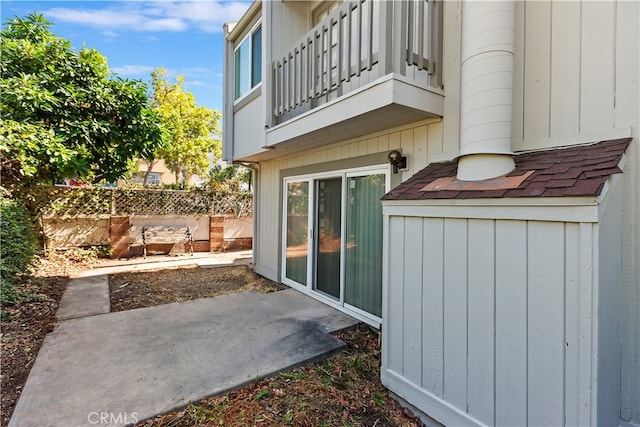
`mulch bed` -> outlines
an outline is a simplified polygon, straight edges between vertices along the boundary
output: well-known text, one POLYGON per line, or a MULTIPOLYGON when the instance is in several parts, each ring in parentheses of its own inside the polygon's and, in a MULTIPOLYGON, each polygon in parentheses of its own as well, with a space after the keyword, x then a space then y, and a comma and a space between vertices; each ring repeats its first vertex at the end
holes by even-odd
POLYGON ((2 307, 3 317, 1 324, 1 342, 0 346, 1 354, 0 358, 1 366, 1 414, 0 425, 7 426, 11 416, 38 352, 47 333, 52 331, 56 324, 55 313, 67 281, 66 277, 53 277, 34 279, 41 284, 32 290, 37 294, 37 301, 21 302, 11 306, 2 307))

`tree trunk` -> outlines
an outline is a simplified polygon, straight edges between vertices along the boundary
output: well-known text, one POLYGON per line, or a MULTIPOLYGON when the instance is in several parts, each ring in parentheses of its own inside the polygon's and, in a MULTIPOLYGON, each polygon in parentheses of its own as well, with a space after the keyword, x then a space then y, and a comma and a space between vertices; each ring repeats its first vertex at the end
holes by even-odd
POLYGON ((158 160, 153 159, 151 160, 145 160, 146 166, 147 164, 147 169, 145 172, 143 180, 143 186, 147 188, 148 183, 148 179, 153 168, 158 161, 158 160))

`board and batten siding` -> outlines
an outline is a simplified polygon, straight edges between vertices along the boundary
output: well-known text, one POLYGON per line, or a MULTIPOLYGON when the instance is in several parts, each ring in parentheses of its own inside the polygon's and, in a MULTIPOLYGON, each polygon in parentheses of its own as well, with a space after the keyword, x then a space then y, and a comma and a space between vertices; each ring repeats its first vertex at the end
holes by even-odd
POLYGON ((640 33, 638 22, 640 3, 635 1, 527 1, 516 3, 516 26, 515 43, 513 149, 519 151, 611 139, 629 134, 629 126, 637 126, 640 113, 638 95, 638 64, 640 60, 640 33))
POLYGON ((503 220, 385 215, 385 275, 383 289, 383 384, 440 422, 452 425, 596 425, 591 411, 595 404, 589 391, 594 372, 592 364, 593 328, 597 298, 593 293, 597 224, 530 220, 503 220))
POLYGON ((254 261, 258 272, 273 280, 279 280, 281 249, 282 192, 281 170, 309 167, 324 163, 330 171, 332 162, 347 160, 379 153, 387 153, 391 150, 400 149, 408 158, 408 169, 399 173, 402 180, 406 180, 431 162, 441 160, 443 147, 442 136, 442 121, 431 119, 373 134, 351 139, 302 153, 263 162, 259 166, 259 180, 257 184, 257 208, 256 212, 257 230, 254 240, 254 261))
MULTIPOLYGON (((637 127, 640 111, 638 63, 640 63, 640 26, 637 19, 640 14, 640 2, 634 1, 516 1, 515 14, 512 150, 516 152, 620 138, 632 135, 630 127, 637 127)), ((450 159, 457 155, 459 148, 461 1, 445 1, 444 6, 444 78, 445 88, 444 139, 450 159)))

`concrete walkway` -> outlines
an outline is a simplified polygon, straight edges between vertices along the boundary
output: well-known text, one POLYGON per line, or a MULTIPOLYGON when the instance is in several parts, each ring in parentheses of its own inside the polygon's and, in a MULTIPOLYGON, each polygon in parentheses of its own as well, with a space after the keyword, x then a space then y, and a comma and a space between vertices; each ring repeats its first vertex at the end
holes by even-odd
POLYGON ((44 426, 125 425, 171 410, 210 395, 219 394, 259 378, 327 356, 345 345, 328 333, 356 325, 356 320, 291 289, 265 295, 253 291, 121 312, 102 314, 104 293, 100 288, 108 285, 104 272, 93 277, 74 279, 59 312, 60 322, 52 333, 46 337, 12 417, 9 426, 44 426))

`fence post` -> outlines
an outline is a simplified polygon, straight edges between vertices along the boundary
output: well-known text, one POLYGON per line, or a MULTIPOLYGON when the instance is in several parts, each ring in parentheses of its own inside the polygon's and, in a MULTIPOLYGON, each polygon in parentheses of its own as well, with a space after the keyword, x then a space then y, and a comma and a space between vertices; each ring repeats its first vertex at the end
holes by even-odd
POLYGON ((116 189, 110 189, 111 193, 110 198, 110 212, 111 216, 115 216, 116 214, 116 189))
POLYGON ((129 257, 130 253, 129 252, 131 238, 130 237, 130 223, 129 216, 114 216, 112 215, 110 219, 110 245, 112 252, 111 257, 116 259, 124 257, 129 257))
POLYGON ((210 246, 210 252, 224 251, 224 224, 225 220, 224 216, 220 215, 210 215, 210 236, 209 240, 210 246))

